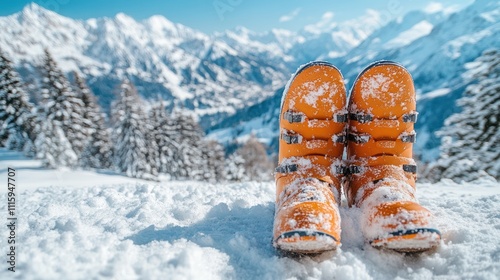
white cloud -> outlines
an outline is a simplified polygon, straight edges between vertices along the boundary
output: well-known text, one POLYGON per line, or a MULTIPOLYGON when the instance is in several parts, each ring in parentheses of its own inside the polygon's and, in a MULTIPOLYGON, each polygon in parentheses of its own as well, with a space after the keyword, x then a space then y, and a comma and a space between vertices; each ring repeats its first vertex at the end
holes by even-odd
POLYGON ((279 22, 287 22, 292 20, 299 15, 299 14, 301 10, 302 9, 298 8, 296 9, 290 13, 282 16, 280 17, 279 22))

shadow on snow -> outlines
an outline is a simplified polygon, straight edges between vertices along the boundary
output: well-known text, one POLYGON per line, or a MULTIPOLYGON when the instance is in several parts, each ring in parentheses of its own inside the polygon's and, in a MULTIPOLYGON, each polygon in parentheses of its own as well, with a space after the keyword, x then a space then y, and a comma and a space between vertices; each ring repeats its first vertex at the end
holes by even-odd
POLYGON ((136 245, 142 245, 147 244, 153 241, 167 241, 171 243, 180 239, 186 239, 202 247, 211 247, 227 254, 230 258, 230 263, 238 277, 246 278, 249 275, 255 275, 256 271, 262 269, 262 263, 276 255, 271 243, 272 237, 272 229, 274 213, 274 203, 269 203, 248 208, 237 206, 230 208, 227 204, 222 203, 213 207, 208 213, 204 219, 194 224, 187 226, 168 226, 163 229, 157 229, 152 225, 129 237, 136 245))

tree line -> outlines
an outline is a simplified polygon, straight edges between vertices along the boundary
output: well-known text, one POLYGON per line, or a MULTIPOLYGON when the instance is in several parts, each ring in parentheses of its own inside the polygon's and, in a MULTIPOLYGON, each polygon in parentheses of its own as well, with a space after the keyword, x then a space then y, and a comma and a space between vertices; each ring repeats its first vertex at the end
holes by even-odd
POLYGON ((262 144, 253 138, 231 155, 226 156, 223 146, 216 141, 205 139, 204 133, 192 115, 186 111, 175 109, 171 112, 167 112, 164 101, 158 100, 151 104, 141 98, 132 82, 127 79, 122 81, 117 91, 116 99, 112 104, 109 119, 104 113, 86 82, 77 72, 73 72, 73 84, 64 74, 46 48, 41 69, 41 85, 36 97, 37 105, 31 102, 18 73, 4 53, 0 52, 0 146, 15 150, 22 151, 27 155, 41 160, 44 167, 49 168, 63 167, 93 169, 111 169, 131 177, 154 180, 164 173, 174 179, 200 180, 209 182, 255 180, 267 180, 271 178, 272 166, 262 144))
POLYGON ((435 182, 443 178, 448 178, 457 182, 466 181, 471 181, 486 177, 500 180, 500 50, 495 48, 486 51, 474 61, 466 65, 467 71, 463 77, 472 83, 465 90, 463 97, 457 100, 457 104, 461 107, 461 111, 450 116, 445 122, 444 126, 436 134, 442 138, 440 157, 423 171, 425 178, 435 182))

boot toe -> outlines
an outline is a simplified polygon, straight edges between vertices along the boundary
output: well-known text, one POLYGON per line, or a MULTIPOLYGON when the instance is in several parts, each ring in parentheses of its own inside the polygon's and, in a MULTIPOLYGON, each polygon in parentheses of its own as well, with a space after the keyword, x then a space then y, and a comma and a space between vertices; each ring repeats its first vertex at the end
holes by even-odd
POLYGON ((425 251, 438 245, 441 238, 441 234, 432 224, 432 216, 429 210, 412 201, 398 201, 394 202, 388 202, 382 203, 375 207, 371 207, 370 210, 363 211, 363 218, 364 220, 362 228, 365 236, 369 241, 372 246, 406 252, 425 251))
POLYGON ((274 228, 274 246, 281 250, 290 251, 300 253, 317 253, 322 251, 335 250, 340 244, 340 216, 337 209, 323 202, 312 201, 310 202, 304 202, 286 207, 282 207, 276 216, 274 228))

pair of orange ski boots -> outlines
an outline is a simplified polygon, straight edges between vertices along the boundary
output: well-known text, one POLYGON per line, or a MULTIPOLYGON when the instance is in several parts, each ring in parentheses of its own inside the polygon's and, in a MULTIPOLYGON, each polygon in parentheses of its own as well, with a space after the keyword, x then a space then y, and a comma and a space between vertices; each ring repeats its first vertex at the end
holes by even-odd
POLYGON ((364 238, 374 247, 390 249, 402 252, 416 252, 425 251, 437 246, 442 236, 432 224, 432 216, 429 210, 418 204, 415 196, 416 164, 412 157, 412 150, 415 139, 414 124, 417 119, 415 92, 412 77, 405 68, 394 62, 381 61, 368 66, 358 77, 354 83, 348 104, 343 77, 337 68, 327 62, 312 62, 300 68, 290 81, 284 93, 281 107, 280 122, 279 164, 276 170, 276 208, 274 226, 273 245, 280 250, 294 253, 313 254, 336 249, 341 243, 341 223, 339 208, 343 188, 349 206, 361 208, 360 225, 364 238))

